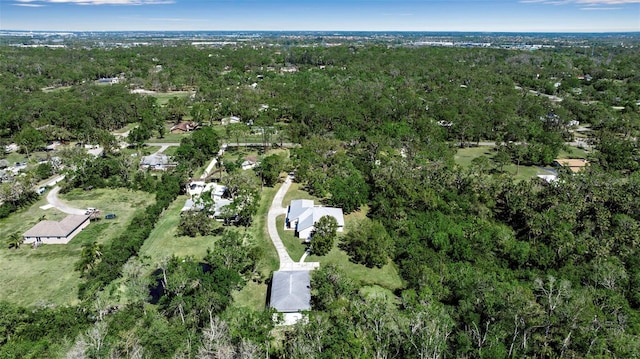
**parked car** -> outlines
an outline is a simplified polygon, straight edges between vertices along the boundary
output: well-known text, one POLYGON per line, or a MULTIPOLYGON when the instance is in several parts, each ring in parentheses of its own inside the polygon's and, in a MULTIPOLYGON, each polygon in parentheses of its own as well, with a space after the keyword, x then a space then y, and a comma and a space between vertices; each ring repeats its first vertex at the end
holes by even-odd
POLYGON ((112 214, 114 213, 105 215, 105 219, 114 219, 116 218, 116 214, 112 214))

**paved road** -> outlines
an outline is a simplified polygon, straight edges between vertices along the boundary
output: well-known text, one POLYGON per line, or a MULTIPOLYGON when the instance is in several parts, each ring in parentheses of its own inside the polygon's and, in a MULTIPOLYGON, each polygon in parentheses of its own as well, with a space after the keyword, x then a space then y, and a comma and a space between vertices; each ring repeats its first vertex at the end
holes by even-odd
POLYGON ((292 177, 288 176, 284 183, 277 192, 273 200, 268 213, 267 223, 269 235, 278 253, 280 264, 280 271, 307 270, 313 270, 321 265, 317 262, 294 262, 289 255, 277 231, 276 219, 279 215, 286 214, 286 208, 281 207, 285 195, 292 183, 292 177))
POLYGON ((61 211, 68 214, 81 215, 85 215, 86 209, 81 209, 75 208, 63 203, 58 197, 58 193, 61 188, 57 186, 51 190, 47 195, 47 200, 49 204, 61 211))

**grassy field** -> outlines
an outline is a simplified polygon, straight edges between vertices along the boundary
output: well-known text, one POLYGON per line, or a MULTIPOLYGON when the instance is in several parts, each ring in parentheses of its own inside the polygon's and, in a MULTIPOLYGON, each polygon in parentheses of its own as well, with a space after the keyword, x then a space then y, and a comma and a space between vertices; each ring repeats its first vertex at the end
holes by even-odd
POLYGON ((207 248, 211 248, 217 238, 216 236, 201 236, 193 238, 184 236, 176 236, 177 227, 180 221, 180 212, 188 196, 184 195, 178 197, 165 211, 148 238, 145 242, 140 251, 140 256, 149 256, 153 264, 159 263, 163 258, 170 257, 174 255, 179 257, 192 256, 197 259, 201 259, 205 256, 207 248))
POLYGON ((568 147, 567 150, 561 150, 558 155, 558 158, 576 158, 580 159, 587 158, 592 152, 593 151, 588 151, 582 148, 572 147, 568 147))
MULTIPOLYGON (((268 210, 279 185, 275 188, 265 187, 261 194, 260 206, 251 226, 249 229, 251 236, 260 248, 263 254, 263 259, 257 265, 257 270, 262 279, 268 278, 272 272, 278 269, 279 265, 279 261, 276 250, 272 243, 268 234, 266 221, 268 210)), ((233 292, 234 301, 233 306, 240 307, 248 307, 256 310, 260 310, 264 309, 267 295, 267 284, 263 281, 259 283, 249 282, 242 290, 233 292)))
POLYGON ((178 98, 184 98, 192 94, 194 92, 186 91, 168 91, 170 92, 159 93, 155 93, 151 95, 156 98, 156 100, 157 104, 162 106, 166 105, 169 101, 171 99, 175 97, 178 98))
MULTIPOLYGON (((478 146, 480 147, 459 148, 454 158, 455 162, 459 165, 466 168, 466 167, 470 166, 473 159, 483 156, 487 157, 491 160, 495 153, 492 146, 478 146)), ((549 174, 551 173, 538 166, 526 166, 522 165, 518 166, 514 164, 504 165, 505 173, 513 175, 516 180, 526 180, 540 174, 549 174)), ((578 157, 580 149, 575 148, 575 153, 578 157)), ((571 151, 574 151, 573 147, 571 151)))
POLYGON ((276 224, 278 229, 278 233, 289 254, 293 261, 298 262, 304 253, 306 248, 306 245, 302 239, 295 236, 293 230, 284 230, 284 223, 285 215, 281 215, 277 217, 276 224))
POLYGON ((475 147, 459 148, 456 153, 454 157, 455 162, 463 167, 467 167, 471 165, 472 160, 479 157, 484 155, 489 158, 492 158, 494 154, 493 147, 489 146, 478 146, 480 147, 475 147))
POLYGON ((166 132, 162 138, 158 138, 157 136, 157 132, 153 133, 153 136, 146 142, 157 143, 180 143, 181 139, 185 137, 189 137, 191 133, 178 133, 174 134, 169 132, 169 128, 172 126, 168 126, 166 132))
MULTIPOLYGON (((83 244, 95 241, 105 243, 115 236, 121 234, 135 212, 152 202, 152 196, 146 193, 122 190, 97 189, 92 191, 73 191, 61 198, 73 206, 81 208, 89 206, 99 208, 105 213, 115 213, 119 216, 114 220, 102 220, 91 224, 66 245, 43 245, 35 250, 29 245, 23 245, 18 249, 8 249, 3 242, 0 247, 0 299, 27 306, 38 305, 72 305, 77 303, 77 287, 80 282, 79 273, 74 270, 74 266, 80 255, 83 244)), ((9 234, 16 232, 21 234, 42 219, 53 220, 60 220, 67 215, 54 209, 43 210, 38 208, 46 203, 46 199, 43 198, 31 206, 0 221, 0 238, 6 239, 9 234)))
POLYGON ((299 183, 294 182, 290 187, 283 200, 283 207, 288 207, 293 199, 313 199, 316 204, 320 204, 320 199, 310 194, 302 188, 303 186, 299 183))

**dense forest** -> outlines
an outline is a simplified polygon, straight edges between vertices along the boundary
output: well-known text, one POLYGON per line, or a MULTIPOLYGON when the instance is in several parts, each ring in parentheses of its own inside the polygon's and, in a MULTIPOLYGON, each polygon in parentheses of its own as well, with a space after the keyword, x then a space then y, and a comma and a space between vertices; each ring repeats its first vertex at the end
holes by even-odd
MULTIPOLYGON (((75 151, 63 157, 72 168, 65 190, 94 186, 144 191, 155 195, 155 204, 138 213, 123 235, 98 248, 86 247, 77 268, 83 279, 76 306, 23 307, 7 302, 0 303, 0 357, 260 358, 396 358, 640 357, 640 185, 638 135, 640 128, 640 54, 635 48, 598 47, 593 54, 571 47, 531 51, 483 48, 396 47, 355 43, 338 46, 248 46, 201 48, 186 45, 98 49, 0 48, 0 137, 2 144, 17 143, 28 153, 56 141, 100 144, 107 151, 96 159, 75 151), (366 209, 366 216, 339 238, 338 246, 363 268, 396 267, 402 278, 402 287, 371 296, 344 268, 325 264, 312 275, 312 309, 307 320, 290 328, 274 327, 272 312, 233 307, 231 293, 257 277, 256 264, 263 255, 243 228, 256 224, 259 178, 233 174, 225 181, 240 199, 247 192, 253 199, 235 203, 241 218, 219 230, 222 237, 204 258, 174 257, 155 264, 137 254, 153 227, 193 173, 218 152, 222 138, 211 128, 229 115, 278 132, 266 141, 299 143, 290 152, 290 161, 267 156, 256 172, 264 186, 276 186, 281 172, 295 171, 295 179, 309 193, 349 213, 366 209), (134 123, 132 145, 141 144, 153 135, 164 136, 164 125, 188 118, 204 125, 175 150, 181 165, 162 175, 130 171, 131 159, 116 152, 112 131, 134 123), (587 126, 590 134, 581 143, 596 149, 589 154, 589 166, 578 174, 560 167, 556 182, 513 176, 503 166, 548 166, 575 142, 576 126, 587 126), (464 167, 454 161, 458 149, 491 142, 492 156, 480 156, 464 167), (191 96, 173 98, 160 107, 153 97, 132 91, 190 91, 191 96), (128 302, 110 307, 108 298, 117 288, 126 287, 128 302), (97 85, 96 79, 121 77, 119 85, 97 85)), ((31 202, 4 194, 3 201, 15 211, 31 202)), ((238 142, 231 126, 226 141, 238 142)))

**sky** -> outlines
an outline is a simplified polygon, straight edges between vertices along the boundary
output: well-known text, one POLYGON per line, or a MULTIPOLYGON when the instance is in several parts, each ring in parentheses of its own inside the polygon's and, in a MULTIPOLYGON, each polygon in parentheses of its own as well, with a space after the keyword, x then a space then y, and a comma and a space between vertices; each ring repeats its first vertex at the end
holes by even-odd
POLYGON ((321 31, 469 31, 494 32, 640 32, 640 0, 322 0, 318 1, 302 0, 0 0, 0 30, 64 31, 207 30, 294 31, 298 30, 321 31))

